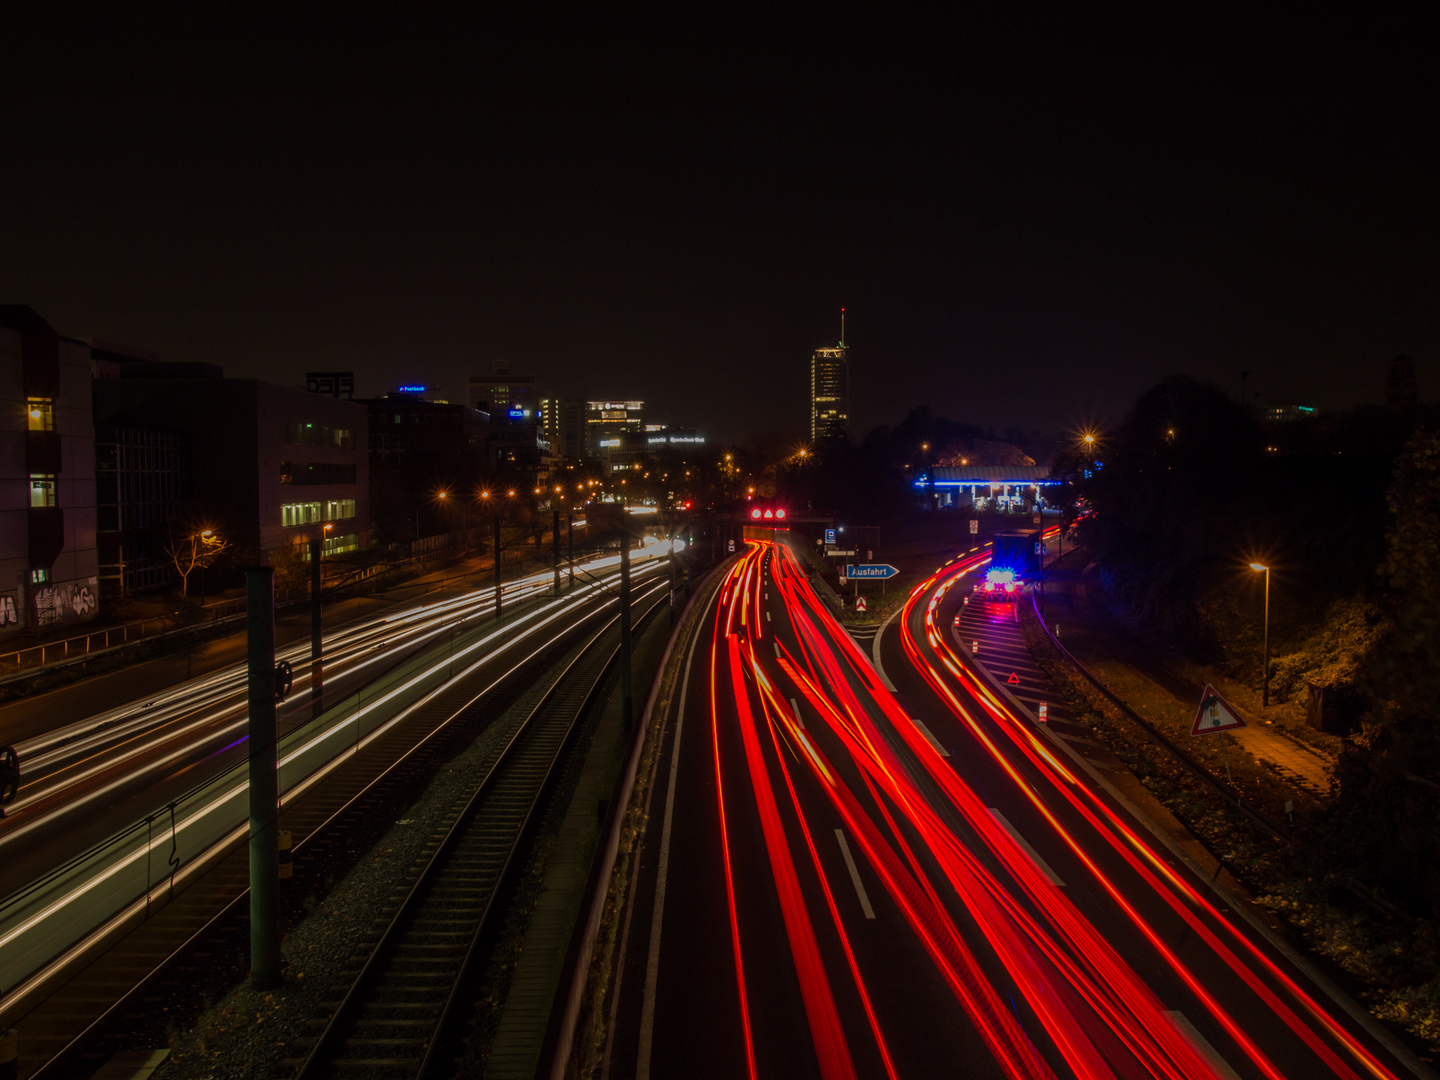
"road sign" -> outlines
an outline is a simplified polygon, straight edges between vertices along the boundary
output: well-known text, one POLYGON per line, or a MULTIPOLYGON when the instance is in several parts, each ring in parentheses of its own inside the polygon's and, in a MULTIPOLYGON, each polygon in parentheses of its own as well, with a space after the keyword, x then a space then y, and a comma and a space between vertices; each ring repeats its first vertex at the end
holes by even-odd
POLYGON ((969 522, 969 533, 973 536, 978 535, 978 519, 972 518, 969 522))
POLYGON ((826 556, 853 557, 858 554, 856 549, 851 549, 827 548, 825 552, 826 556))
POLYGON ((867 599, 863 596, 857 596, 856 601, 856 609, 857 613, 865 613, 867 610, 867 599))
POLYGON ((1020 682, 1017 672, 1013 671, 1012 672, 1006 682, 1011 685, 1018 685, 1020 682))
POLYGON ((1038 721, 1041 723, 1048 723, 1048 703, 1044 702, 1040 702, 1038 708, 1038 721))
POLYGON ((1190 734, 1196 736, 1246 727, 1246 723, 1238 714, 1214 689, 1211 685, 1207 684, 1194 720, 1190 734))
POLYGON ((895 576, 899 573, 898 569, 888 564, 868 564, 850 564, 846 566, 845 571, 847 577, 857 579, 878 579, 883 580, 895 576))
POLYGON ((735 541, 731 538, 728 542, 728 552, 732 554, 735 550, 735 541))
POLYGON ((825 530, 825 543, 832 546, 836 544, 837 530, 832 528, 825 530))

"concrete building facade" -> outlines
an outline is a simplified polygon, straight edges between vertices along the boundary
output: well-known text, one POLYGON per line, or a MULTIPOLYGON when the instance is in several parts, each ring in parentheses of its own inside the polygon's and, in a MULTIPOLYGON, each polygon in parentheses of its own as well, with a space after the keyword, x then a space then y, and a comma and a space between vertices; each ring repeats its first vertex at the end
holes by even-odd
POLYGON ((121 428, 180 433, 190 444, 190 525, 228 529, 232 540, 265 561, 278 550, 323 538, 327 555, 369 547, 368 416, 364 404, 251 379, 120 377, 95 382, 95 411, 99 424, 121 428))
POLYGON ((46 631, 95 618, 99 597, 96 545, 94 431, 90 394, 92 359, 87 343, 61 337, 40 315, 24 305, 0 305, 0 640, 28 630, 46 631))

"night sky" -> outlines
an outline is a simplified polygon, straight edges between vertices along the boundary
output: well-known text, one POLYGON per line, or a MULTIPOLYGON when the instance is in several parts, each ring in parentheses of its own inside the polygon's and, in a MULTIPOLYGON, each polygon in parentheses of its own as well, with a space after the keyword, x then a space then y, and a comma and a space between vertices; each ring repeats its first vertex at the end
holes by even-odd
POLYGON ((1435 37, 1424 10, 1352 5, 1350 14, 1131 10, 957 15, 947 22, 818 6, 767 15, 658 6, 627 15, 525 6, 534 19, 507 23, 482 4, 467 23, 413 15, 366 23, 355 11, 183 10, 132 22, 130 10, 8 21, 0 82, 0 300, 32 304, 65 335, 94 336, 289 384, 314 369, 353 369, 361 394, 421 381, 463 400, 465 379, 502 357, 562 395, 645 397, 653 419, 699 426, 715 439, 805 428, 809 350, 839 339, 838 308, 847 307, 855 429, 898 420, 916 403, 959 420, 1057 431, 1119 415, 1138 391, 1178 369, 1238 391, 1240 369, 1251 369, 1250 391, 1334 408, 1381 399, 1385 360, 1402 351, 1420 361, 1422 397, 1440 393, 1440 234, 1435 37))

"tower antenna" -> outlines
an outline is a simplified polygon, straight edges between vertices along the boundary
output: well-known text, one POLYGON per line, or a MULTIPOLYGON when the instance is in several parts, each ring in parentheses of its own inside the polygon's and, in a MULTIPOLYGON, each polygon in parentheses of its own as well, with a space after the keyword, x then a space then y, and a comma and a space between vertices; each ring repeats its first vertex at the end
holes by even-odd
POLYGON ((840 347, 845 349, 845 309, 842 305, 841 312, 841 328, 840 347))

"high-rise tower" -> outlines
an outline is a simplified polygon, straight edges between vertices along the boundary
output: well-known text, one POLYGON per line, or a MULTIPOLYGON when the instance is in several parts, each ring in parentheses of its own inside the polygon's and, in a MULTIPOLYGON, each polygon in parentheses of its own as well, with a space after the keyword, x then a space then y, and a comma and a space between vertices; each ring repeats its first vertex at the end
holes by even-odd
POLYGON ((818 348, 811 355, 811 400, 810 435, 812 442, 831 437, 845 438, 848 433, 848 403, 849 389, 847 348, 845 343, 844 312, 841 308, 841 338, 838 346, 818 348))

